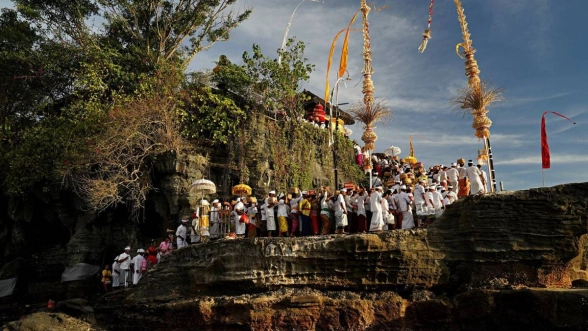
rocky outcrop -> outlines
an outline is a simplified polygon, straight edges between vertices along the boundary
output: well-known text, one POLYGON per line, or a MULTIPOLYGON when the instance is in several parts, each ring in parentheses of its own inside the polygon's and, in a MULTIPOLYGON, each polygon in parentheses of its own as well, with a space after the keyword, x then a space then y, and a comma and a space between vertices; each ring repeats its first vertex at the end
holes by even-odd
POLYGON ((74 331, 100 331, 101 329, 88 323, 67 315, 60 313, 54 313, 40 312, 32 314, 21 320, 12 322, 5 325, 1 328, 1 331, 44 331, 51 330, 74 331))
POLYGON ((445 329, 480 330, 517 330, 507 325, 515 325, 544 330, 579 330, 588 327, 584 305, 588 302, 588 292, 581 290, 568 290, 573 281, 586 280, 586 235, 588 231, 588 183, 467 198, 449 207, 443 216, 426 230, 407 230, 345 236, 330 236, 299 238, 265 238, 222 241, 196 245, 174 252, 145 276, 138 288, 107 296, 97 307, 97 316, 102 322, 121 330, 129 330, 139 322, 148 330, 189 329, 189 324, 198 325, 200 329, 251 330, 411 330, 445 329), (420 297, 417 292, 426 288, 435 295, 420 297), (530 290, 526 287, 558 288, 559 290, 530 290), (571 322, 564 322, 570 310, 575 314, 571 322), (156 316, 165 326, 154 319, 142 316, 156 316))
POLYGON ((101 324, 112 330, 240 330, 270 331, 345 330, 397 331, 418 330, 422 331, 447 330, 503 331, 510 330, 586 330, 588 326, 588 290, 521 289, 517 290, 472 290, 452 297, 431 295, 426 297, 405 299, 396 292, 388 291, 369 292, 331 291, 321 291, 307 288, 299 289, 284 288, 279 290, 258 294, 247 294, 235 296, 202 296, 164 302, 141 303, 141 315, 125 303, 125 309, 117 308, 116 303, 122 304, 120 293, 109 297, 110 302, 102 308, 103 319, 101 324))

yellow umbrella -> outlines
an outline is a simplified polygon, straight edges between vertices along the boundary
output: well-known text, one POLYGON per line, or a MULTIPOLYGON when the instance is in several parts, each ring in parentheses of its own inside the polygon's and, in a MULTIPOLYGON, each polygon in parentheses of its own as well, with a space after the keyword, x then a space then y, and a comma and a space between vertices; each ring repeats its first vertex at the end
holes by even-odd
POLYGON ((419 161, 418 160, 416 157, 412 156, 408 156, 404 158, 404 161, 411 164, 415 164, 419 161))
POLYGON ((238 196, 242 196, 247 195, 247 196, 252 194, 252 190, 251 187, 245 184, 238 184, 232 188, 232 194, 238 196))

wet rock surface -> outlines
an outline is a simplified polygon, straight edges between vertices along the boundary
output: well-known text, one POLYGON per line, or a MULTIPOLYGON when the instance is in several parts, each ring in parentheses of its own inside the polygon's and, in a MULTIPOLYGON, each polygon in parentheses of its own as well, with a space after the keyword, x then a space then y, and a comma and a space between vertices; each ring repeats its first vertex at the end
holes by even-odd
POLYGON ((409 230, 357 235, 296 238, 264 238, 220 241, 196 245, 176 251, 146 275, 137 288, 107 295, 96 307, 97 322, 113 330, 165 330, 382 330, 588 330, 588 290, 569 289, 573 284, 581 284, 587 280, 586 237, 588 230, 588 182, 479 197, 470 197, 448 208, 442 218, 426 230, 409 230))

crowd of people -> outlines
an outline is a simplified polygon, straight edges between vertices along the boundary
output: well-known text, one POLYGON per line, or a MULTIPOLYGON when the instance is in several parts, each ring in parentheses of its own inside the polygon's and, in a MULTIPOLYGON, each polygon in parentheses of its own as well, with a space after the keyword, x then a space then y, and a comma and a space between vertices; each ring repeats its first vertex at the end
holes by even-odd
POLYGON ((375 232, 426 227, 442 215, 446 207, 463 196, 486 193, 487 180, 485 172, 470 160, 466 168, 463 158, 448 166, 436 165, 426 169, 422 163, 409 163, 394 157, 373 157, 373 180, 369 188, 349 183, 336 191, 324 186, 315 190, 300 191, 296 188, 279 194, 271 190, 259 203, 256 197, 239 197, 232 201, 220 202, 217 198, 210 203, 205 199, 200 200, 197 208, 192 215, 184 215, 176 231, 170 230, 158 246, 153 241, 146 251, 141 248, 133 258, 130 254, 131 248, 127 246, 123 253, 115 258, 111 268, 106 266, 102 273, 105 292, 110 286, 114 289, 136 285, 144 274, 162 258, 175 249, 180 249, 189 245, 210 240, 263 237, 286 237, 375 232))
POLYGON ((480 165, 474 165, 471 159, 465 167, 465 160, 461 159, 449 166, 437 165, 431 167, 427 170, 421 162, 409 163, 394 157, 373 157, 374 178, 370 189, 349 183, 343 188, 331 191, 328 187, 300 192, 296 189, 278 194, 271 190, 259 203, 256 197, 241 197, 229 202, 212 201, 212 206, 205 199, 191 218, 185 216, 176 233, 176 243, 178 248, 188 246, 190 237, 194 243, 221 237, 233 238, 265 236, 269 237, 304 236, 349 233, 358 233, 398 229, 408 229, 427 226, 442 214, 446 206, 456 201, 461 197, 473 194, 482 194, 486 192, 487 178, 480 165), (221 223, 226 225, 224 232, 220 227, 221 223))
POLYGON ((151 267, 155 265, 165 256, 170 254, 175 248, 172 243, 173 237, 173 231, 168 231, 168 235, 164 237, 160 244, 156 245, 156 241, 152 241, 147 250, 140 248, 136 251, 136 255, 132 258, 130 245, 124 248, 124 252, 114 258, 112 265, 107 264, 102 271, 102 276, 101 281, 104 291, 114 290, 131 287, 137 284, 142 277, 151 267))

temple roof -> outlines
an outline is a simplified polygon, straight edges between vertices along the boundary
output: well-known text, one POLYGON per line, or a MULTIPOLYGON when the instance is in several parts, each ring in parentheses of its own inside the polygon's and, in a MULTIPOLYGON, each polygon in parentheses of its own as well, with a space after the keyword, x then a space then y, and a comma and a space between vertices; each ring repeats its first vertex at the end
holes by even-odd
MULTIPOLYGON (((304 104, 304 109, 307 113, 311 113, 318 102, 323 105, 326 113, 329 114, 328 107, 326 107, 324 99, 313 93, 305 89, 302 93, 304 93, 311 98, 304 104)), ((351 125, 355 124, 354 118, 348 113, 342 110, 338 107, 334 107, 333 112, 338 109, 339 111, 339 118, 343 120, 345 125, 351 125)))

